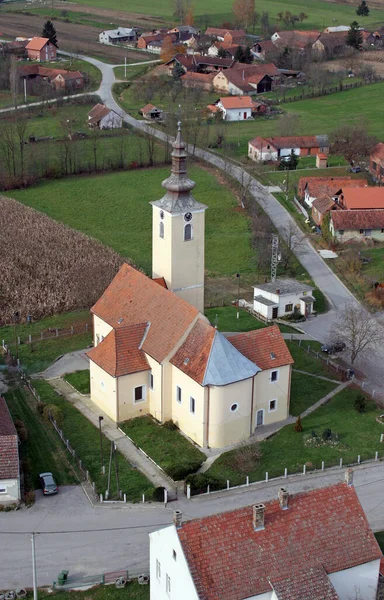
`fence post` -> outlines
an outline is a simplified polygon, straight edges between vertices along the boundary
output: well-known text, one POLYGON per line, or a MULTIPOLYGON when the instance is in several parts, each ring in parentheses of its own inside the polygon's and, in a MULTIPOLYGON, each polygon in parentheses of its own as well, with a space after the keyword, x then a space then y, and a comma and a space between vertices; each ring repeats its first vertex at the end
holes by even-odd
POLYGON ((287 478, 288 473, 288 469, 286 468, 285 467, 284 473, 284 477, 287 478))
POLYGON ((145 495, 143 492, 142 497, 142 503, 145 503, 145 495))
POLYGON ((227 490, 231 489, 230 488, 230 483, 228 479, 226 483, 227 483, 227 490))
POLYGON ((380 442, 382 443, 384 440, 384 436, 383 432, 380 436, 380 442))
POLYGON ((74 332, 74 328, 75 327, 71 326, 71 334, 75 333, 74 332))
POLYGON ((357 461, 359 465, 361 461, 361 458, 359 454, 358 456, 358 460, 357 461))
POLYGON ((41 333, 41 339, 43 339, 44 338, 43 331, 41 333))
POLYGON ((86 470, 86 476, 87 482, 89 479, 89 472, 90 471, 86 470))
POLYGON ((60 336, 59 335, 59 331, 57 327, 56 329, 56 337, 60 336))
POLYGON ((211 493, 210 492, 210 486, 208 483, 207 488, 207 494, 211 493))
POLYGON ((305 476, 306 472, 306 464, 304 464, 303 467, 303 473, 305 476))
POLYGON ((29 336, 29 343, 32 343, 32 337, 30 333, 29 336))
POLYGON ((342 468, 343 464, 343 460, 344 459, 340 458, 340 468, 342 468))
POLYGON ((375 454, 375 461, 378 461, 378 451, 376 451, 375 454))
POLYGON ((125 492, 123 498, 124 499, 124 503, 128 502, 127 501, 127 497, 125 492))
POLYGON ((249 476, 246 476, 246 486, 249 486, 249 476))
POLYGON ((100 494, 100 503, 103 503, 103 494, 100 494))
POLYGON ((269 478, 269 474, 267 471, 265 474, 265 480, 267 483, 269 478))
POLYGON ((323 460, 322 463, 322 471, 324 471, 325 464, 323 460))
POLYGON ((88 329, 88 323, 86 323, 85 326, 85 330, 87 333, 88 329))
POLYGON ((187 484, 187 499, 190 499, 191 495, 191 488, 190 484, 187 484))
POLYGON ((164 489, 164 507, 167 507, 167 499, 168 501, 167 496, 168 494, 166 489, 164 489))

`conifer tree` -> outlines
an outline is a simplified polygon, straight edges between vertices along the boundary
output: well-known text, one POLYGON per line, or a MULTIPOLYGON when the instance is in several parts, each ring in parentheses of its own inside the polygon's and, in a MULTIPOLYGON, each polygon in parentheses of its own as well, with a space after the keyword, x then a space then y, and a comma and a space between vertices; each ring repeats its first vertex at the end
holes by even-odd
POLYGON ((56 30, 53 24, 49 19, 44 25, 41 36, 42 35, 43 38, 48 38, 51 43, 57 48, 58 48, 58 44, 57 39, 56 30))
POLYGON ((368 6, 366 0, 362 0, 362 1, 356 10, 356 14, 359 16, 363 16, 364 17, 368 16, 370 11, 368 6))

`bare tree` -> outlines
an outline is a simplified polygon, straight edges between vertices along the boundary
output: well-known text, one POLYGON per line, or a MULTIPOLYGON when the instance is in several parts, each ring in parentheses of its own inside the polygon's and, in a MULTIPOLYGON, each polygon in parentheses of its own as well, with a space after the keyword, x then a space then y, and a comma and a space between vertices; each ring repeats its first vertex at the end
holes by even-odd
POLYGON ((282 258, 280 264, 284 271, 291 269, 297 252, 305 250, 306 244, 306 236, 300 232, 294 221, 290 221, 286 226, 280 229, 280 235, 284 244, 282 248, 282 258))
POLYGON ((297 135, 300 124, 301 119, 300 115, 292 113, 288 113, 282 116, 281 116, 278 123, 279 127, 279 132, 280 136, 290 136, 297 135))
POLYGON ((345 343, 351 355, 351 364, 354 364, 358 356, 367 350, 374 351, 377 346, 382 343, 384 336, 384 332, 382 326, 378 323, 377 319, 358 303, 351 302, 346 305, 342 316, 333 324, 332 335, 332 339, 342 339, 345 343))
POLYGON ((335 130, 330 136, 332 153, 341 155, 352 165, 358 160, 368 156, 377 142, 376 138, 368 133, 366 125, 363 122, 358 124, 348 125, 342 125, 335 130))

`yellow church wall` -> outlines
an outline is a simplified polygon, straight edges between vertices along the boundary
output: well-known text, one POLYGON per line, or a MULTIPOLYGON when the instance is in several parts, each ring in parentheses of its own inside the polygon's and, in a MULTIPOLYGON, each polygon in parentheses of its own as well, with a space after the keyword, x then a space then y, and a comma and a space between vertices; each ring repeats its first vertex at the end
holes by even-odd
POLYGON ((94 342, 94 346, 98 346, 96 345, 101 341, 103 336, 105 338, 112 329, 113 328, 96 315, 93 315, 94 342))
MULTIPOLYGON (((152 416, 159 421, 163 420, 162 419, 162 412, 161 405, 162 407, 163 368, 161 364, 160 364, 150 356, 146 355, 149 364, 153 375, 153 390, 150 389, 148 384, 149 411, 152 416)), ((148 379, 149 381, 149 374, 148 379)))
POLYGON ((136 417, 143 416, 149 413, 149 404, 148 383, 149 371, 143 371, 138 373, 122 376, 117 379, 117 390, 118 406, 117 421, 120 422, 136 417), (139 386, 144 386, 145 400, 141 401, 135 402, 134 397, 134 389, 139 386))
POLYGON ((290 386, 291 370, 291 366, 285 366, 274 369, 278 371, 278 380, 275 382, 271 382, 271 374, 272 370, 268 370, 260 372, 255 377, 253 428, 254 429, 256 425, 256 414, 258 410, 264 409, 264 425, 271 424, 286 419, 289 415, 290 386), (277 407, 275 411, 270 411, 269 406, 270 401, 277 399, 277 407))
POLYGON ((91 400, 114 421, 117 421, 117 411, 116 390, 117 380, 106 372, 92 361, 90 361, 90 382, 91 400))
POLYGON ((205 417, 205 400, 207 393, 207 388, 204 388, 177 368, 171 365, 172 384, 171 391, 171 397, 172 419, 185 434, 200 446, 204 446, 204 429, 206 420, 205 417), (182 397, 180 404, 177 400, 177 385, 181 388, 182 397), (195 413, 191 413, 191 407, 190 398, 195 398, 195 413))
POLYGON ((153 207, 152 224, 152 274, 153 278, 164 277, 164 278, 169 288, 172 280, 172 261, 174 257, 172 255, 172 245, 171 241, 172 229, 172 216, 168 213, 164 212, 164 218, 160 220, 160 209, 157 207, 153 207), (160 238, 160 223, 162 220, 164 224, 164 238, 160 238))
POLYGON ((219 448, 248 438, 250 434, 251 399, 252 395, 252 382, 253 378, 248 379, 224 386, 211 386, 209 396, 209 432, 208 445, 212 448, 219 448), (237 404, 236 411, 231 411, 231 406, 237 404))

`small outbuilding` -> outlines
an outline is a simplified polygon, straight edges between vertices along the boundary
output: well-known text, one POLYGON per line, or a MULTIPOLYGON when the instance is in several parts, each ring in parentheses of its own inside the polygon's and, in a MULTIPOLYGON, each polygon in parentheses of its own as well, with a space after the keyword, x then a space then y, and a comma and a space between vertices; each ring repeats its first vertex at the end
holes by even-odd
POLYGON ((140 113, 145 119, 150 120, 160 120, 163 116, 163 111, 155 106, 151 104, 148 104, 139 110, 140 113))
POLYGON ((20 481, 19 464, 18 441, 18 437, 16 429, 8 409, 5 399, 0 396, 0 505, 4 505, 16 503, 20 502, 20 481))
POLYGON ((122 27, 112 30, 108 30, 104 31, 99 34, 99 42, 103 44, 114 45, 120 43, 135 43, 137 39, 137 34, 135 28, 127 28, 122 27))
POLYGON ((287 315, 293 313, 296 308, 302 315, 307 316, 313 312, 313 305, 315 301, 312 287, 293 279, 277 279, 273 282, 259 284, 254 286, 254 302, 253 307, 255 312, 269 320, 279 318, 287 315))
POLYGON ((121 128, 123 120, 121 116, 116 112, 112 109, 103 104, 96 104, 91 110, 88 114, 88 124, 89 128, 109 129, 121 128))

